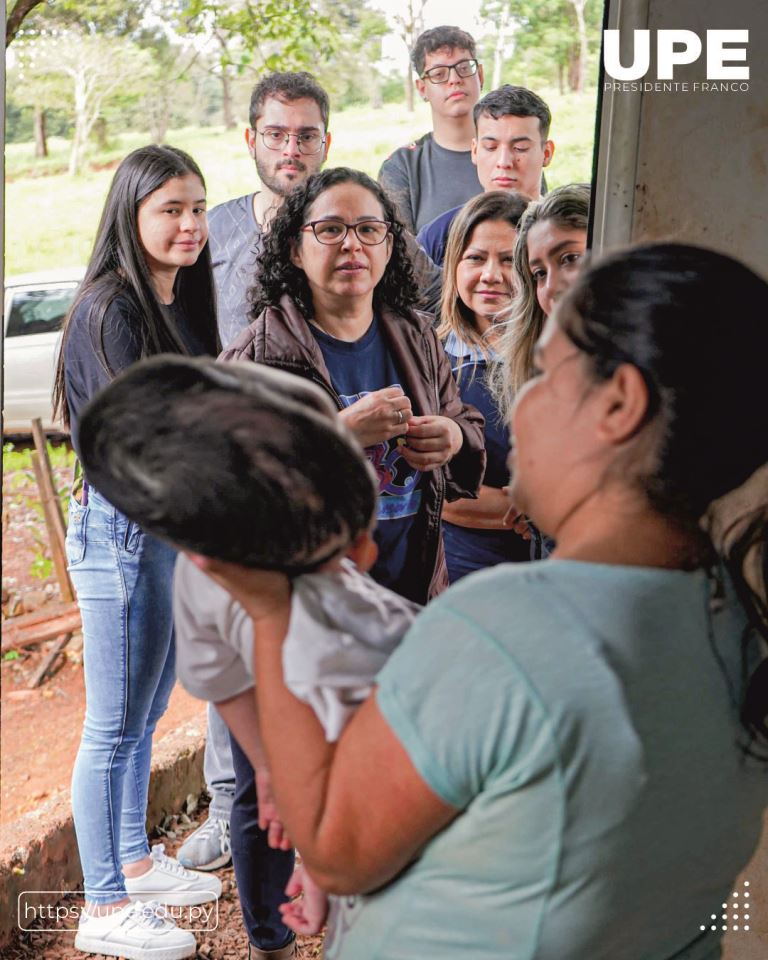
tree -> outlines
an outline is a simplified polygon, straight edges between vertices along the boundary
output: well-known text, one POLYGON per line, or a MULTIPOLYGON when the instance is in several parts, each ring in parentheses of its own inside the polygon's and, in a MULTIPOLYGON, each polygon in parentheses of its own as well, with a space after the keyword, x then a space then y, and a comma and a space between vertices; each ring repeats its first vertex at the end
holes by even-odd
MULTIPOLYGON (((533 54, 542 62, 550 64, 556 71, 555 77, 563 93, 566 87, 573 92, 582 92, 584 85, 589 51, 599 46, 602 6, 597 0, 485 0, 480 13, 492 26, 496 51, 499 51, 499 35, 507 27, 512 28, 517 52, 533 54)), ((494 77, 497 71, 494 61, 494 77)))
POLYGON ((41 4, 44 0, 17 0, 7 18, 6 25, 6 50, 18 33, 24 21, 35 8, 41 4))
MULTIPOLYGON (((17 36, 19 44, 50 36, 52 31, 78 27, 83 33, 113 36, 124 36, 137 29, 151 0, 87 0, 58 0, 53 6, 40 0, 17 0, 7 20, 6 33, 6 49, 17 36)), ((35 157, 47 157, 46 112, 54 105, 50 98, 56 96, 56 81, 49 76, 45 78, 35 72, 26 71, 32 86, 14 90, 14 98, 18 103, 32 108, 34 117, 35 157)), ((106 136, 106 125, 102 120, 102 135, 106 136)))
POLYGON ((331 29, 337 38, 337 46, 341 53, 330 63, 312 68, 318 79, 328 92, 335 109, 356 103, 370 103, 376 110, 382 106, 384 80, 380 68, 382 57, 382 40, 390 31, 385 16, 379 11, 366 6, 366 0, 315 0, 315 5, 328 20, 331 29))
POLYGON ((493 70, 490 88, 495 89, 501 85, 504 61, 509 51, 510 43, 517 25, 512 21, 510 6, 507 0, 486 0, 481 10, 482 17, 492 24, 492 36, 493 70))
MULTIPOLYGON (((424 30, 423 12, 428 0, 408 0, 407 8, 404 14, 398 14, 394 16, 399 35, 407 47, 409 55, 417 38, 424 30)), ((414 86, 411 76, 411 67, 410 59, 406 72, 405 85, 406 101, 408 112, 414 112, 414 86)))
POLYGON ((329 57, 336 48, 336 37, 327 17, 319 13, 313 0, 182 0, 180 16, 176 28, 181 35, 207 37, 216 50, 216 69, 222 88, 224 122, 226 126, 234 126, 231 87, 233 78, 248 69, 258 74, 266 71, 300 69, 310 67, 329 57))
POLYGON ((64 89, 61 77, 39 73, 35 70, 24 67, 17 57, 16 65, 8 75, 13 91, 13 100, 17 106, 31 108, 33 112, 33 128, 35 144, 34 157, 42 158, 48 156, 46 121, 46 111, 55 108, 67 108, 69 104, 67 95, 64 89))
POLYGON ((69 165, 69 175, 75 175, 81 170, 87 141, 104 105, 117 94, 139 95, 149 75, 150 67, 148 54, 126 41, 82 32, 74 28, 52 31, 47 35, 18 44, 18 70, 25 82, 41 84, 47 83, 67 100, 74 119, 74 132, 69 165))

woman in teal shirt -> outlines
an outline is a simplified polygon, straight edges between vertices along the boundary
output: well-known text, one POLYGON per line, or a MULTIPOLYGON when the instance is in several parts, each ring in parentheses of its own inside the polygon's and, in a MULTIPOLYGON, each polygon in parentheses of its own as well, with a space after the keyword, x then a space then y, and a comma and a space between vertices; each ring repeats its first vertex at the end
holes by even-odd
POLYGON ((518 393, 511 416, 513 500, 557 545, 553 559, 530 565, 501 565, 468 577, 428 606, 379 676, 377 689, 354 717, 336 746, 327 744, 312 711, 292 697, 282 681, 281 650, 289 610, 290 584, 279 576, 211 562, 208 570, 225 582, 253 616, 261 724, 279 809, 310 873, 339 899, 326 937, 326 956, 346 960, 467 960, 653 960, 718 958, 721 925, 711 924, 756 845, 768 796, 766 773, 768 661, 760 662, 759 635, 768 633, 764 562, 768 516, 768 412, 763 365, 768 352, 768 285, 747 268, 720 254, 686 246, 659 243, 609 257, 584 272, 552 312, 535 350, 535 376, 518 393))

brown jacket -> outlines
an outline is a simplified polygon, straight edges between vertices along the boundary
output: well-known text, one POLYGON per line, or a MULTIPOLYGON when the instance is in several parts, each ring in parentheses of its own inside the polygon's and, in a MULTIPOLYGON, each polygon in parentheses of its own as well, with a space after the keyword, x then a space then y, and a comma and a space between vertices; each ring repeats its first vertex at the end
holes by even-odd
MULTIPOLYGON (((478 411, 462 402, 453 378, 449 362, 435 334, 429 317, 414 311, 406 318, 384 308, 380 316, 380 322, 394 361, 402 375, 404 391, 410 400, 414 415, 443 415, 455 420, 465 439, 461 451, 442 469, 430 472, 423 493, 421 511, 416 521, 423 529, 413 530, 409 540, 414 546, 403 580, 414 587, 407 592, 411 599, 424 604, 448 585, 440 525, 443 501, 477 497, 485 470, 484 419, 478 411)), ((306 321, 290 297, 282 296, 279 306, 266 308, 221 354, 221 360, 248 360, 266 364, 313 380, 327 391, 340 410, 343 406, 333 386, 321 351, 306 321)))

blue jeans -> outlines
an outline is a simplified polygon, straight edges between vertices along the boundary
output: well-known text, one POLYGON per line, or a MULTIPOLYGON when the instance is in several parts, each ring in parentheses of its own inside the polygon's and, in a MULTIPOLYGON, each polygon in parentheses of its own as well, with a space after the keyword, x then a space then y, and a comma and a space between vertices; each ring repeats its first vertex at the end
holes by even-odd
POLYGON ((283 924, 278 905, 287 901, 285 890, 294 868, 294 850, 284 851, 270 848, 267 842, 267 833, 258 827, 258 804, 254 769, 234 737, 230 734, 231 750, 235 779, 235 791, 231 814, 231 844, 233 863, 244 924, 250 943, 264 951, 280 949, 294 938, 292 931, 283 924))
POLYGON ((70 572, 77 595, 83 624, 86 707, 84 729, 72 777, 72 806, 87 900, 96 904, 113 904, 126 896, 121 864, 140 860, 150 852, 145 827, 152 738, 157 722, 165 711, 175 680, 172 603, 172 579, 176 553, 172 548, 147 535, 90 487, 82 505, 71 499, 66 545, 70 572))

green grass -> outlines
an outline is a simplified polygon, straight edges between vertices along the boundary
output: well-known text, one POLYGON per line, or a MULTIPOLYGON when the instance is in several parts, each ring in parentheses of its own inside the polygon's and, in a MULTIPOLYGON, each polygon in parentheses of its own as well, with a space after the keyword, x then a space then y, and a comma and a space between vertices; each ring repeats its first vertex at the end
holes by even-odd
MULTIPOLYGON (((8 474, 18 471, 32 471, 32 466, 31 452, 33 448, 26 445, 18 450, 12 442, 3 443, 3 473, 8 474)), ((49 458, 54 469, 74 466, 75 458, 74 453, 66 442, 54 443, 47 441, 47 449, 49 458)))
MULTIPOLYGON (((67 177, 66 171, 69 143, 61 138, 50 138, 51 156, 43 161, 35 161, 32 143, 6 145, 6 275, 81 265, 87 263, 104 200, 117 162, 131 150, 148 142, 148 135, 141 132, 127 132, 115 137, 108 151, 90 156, 91 170, 77 178, 67 177)), ((408 114, 403 104, 388 104, 380 110, 358 107, 332 115, 331 127, 333 138, 329 164, 353 166, 375 176, 388 153, 431 128, 427 106, 419 101, 413 114, 408 114)), ((253 190, 256 185, 255 169, 243 142, 244 119, 233 132, 214 128, 185 128, 169 131, 166 141, 191 153, 199 163, 207 181, 209 206, 253 190)), ((560 95, 552 91, 541 91, 551 108, 555 120, 551 134, 556 143, 556 155, 546 174, 550 188, 570 182, 590 179, 596 91, 581 95, 560 95)))

